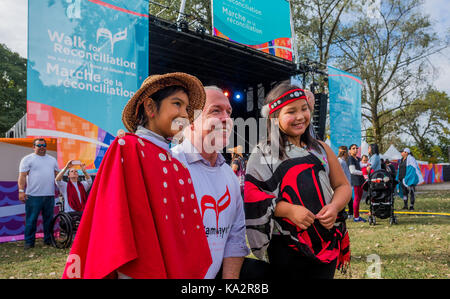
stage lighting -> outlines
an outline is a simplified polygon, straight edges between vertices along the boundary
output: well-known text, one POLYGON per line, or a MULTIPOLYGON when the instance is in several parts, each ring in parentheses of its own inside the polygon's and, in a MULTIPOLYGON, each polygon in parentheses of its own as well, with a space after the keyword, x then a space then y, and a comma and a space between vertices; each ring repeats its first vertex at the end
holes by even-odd
POLYGON ((225 91, 223 92, 226 97, 230 96, 229 95, 229 92, 227 91, 225 91))
POLYGON ((241 101, 243 97, 242 93, 238 92, 235 92, 234 95, 234 99, 237 101, 241 101))

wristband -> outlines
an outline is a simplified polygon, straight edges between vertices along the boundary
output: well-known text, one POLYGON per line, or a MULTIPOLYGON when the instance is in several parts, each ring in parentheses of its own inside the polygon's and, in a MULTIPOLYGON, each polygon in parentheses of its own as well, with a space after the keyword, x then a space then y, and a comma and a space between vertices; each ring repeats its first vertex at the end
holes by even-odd
POLYGON ((22 189, 17 190, 20 192, 18 193, 22 192, 22 193, 26 192, 22 189))

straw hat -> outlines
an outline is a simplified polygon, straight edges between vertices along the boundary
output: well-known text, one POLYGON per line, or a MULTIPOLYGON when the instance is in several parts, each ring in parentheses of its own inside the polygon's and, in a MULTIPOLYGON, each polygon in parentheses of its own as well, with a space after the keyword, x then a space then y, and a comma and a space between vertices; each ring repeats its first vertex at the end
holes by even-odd
POLYGON ((122 114, 122 120, 127 130, 134 133, 136 131, 138 123, 137 123, 139 107, 147 98, 151 100, 151 96, 158 91, 166 87, 173 86, 182 86, 188 91, 189 105, 187 111, 190 123, 194 118, 194 111, 203 109, 206 97, 203 85, 199 79, 194 76, 185 73, 177 72, 175 73, 169 73, 161 75, 152 75, 145 79, 140 88, 127 103, 124 108, 122 114))

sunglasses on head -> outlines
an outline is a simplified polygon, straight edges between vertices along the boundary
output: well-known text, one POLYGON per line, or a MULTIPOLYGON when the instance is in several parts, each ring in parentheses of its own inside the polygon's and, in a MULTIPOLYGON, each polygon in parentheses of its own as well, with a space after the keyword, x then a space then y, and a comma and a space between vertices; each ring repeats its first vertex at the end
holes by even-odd
POLYGON ((46 147, 46 144, 35 144, 35 146, 40 148, 41 147, 46 147))

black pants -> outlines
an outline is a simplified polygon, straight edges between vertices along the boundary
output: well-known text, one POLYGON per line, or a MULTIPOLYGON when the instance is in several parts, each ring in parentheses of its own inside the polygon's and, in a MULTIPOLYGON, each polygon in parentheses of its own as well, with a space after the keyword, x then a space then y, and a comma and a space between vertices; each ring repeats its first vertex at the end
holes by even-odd
POLYGON ((337 259, 328 264, 321 263, 306 257, 302 256, 296 251, 288 247, 283 236, 272 236, 272 239, 268 248, 268 254, 271 270, 271 275, 273 279, 286 279, 290 280, 313 279, 333 279, 335 274, 337 259))
POLYGON ((400 183, 401 185, 403 196, 404 206, 407 207, 408 201, 408 194, 409 196, 410 202, 410 206, 414 206, 415 200, 415 187, 413 186, 406 186, 402 183, 400 183))
MULTIPOLYGON (((263 261, 256 259, 245 257, 242 265, 240 273, 239 279, 248 280, 265 280, 270 279, 270 268, 269 264, 263 261)), ((222 266, 214 279, 222 279, 222 266)))
POLYGON ((354 213, 353 212, 353 195, 349 203, 348 204, 348 211, 349 209, 348 214, 348 215, 352 215, 352 217, 354 213))

